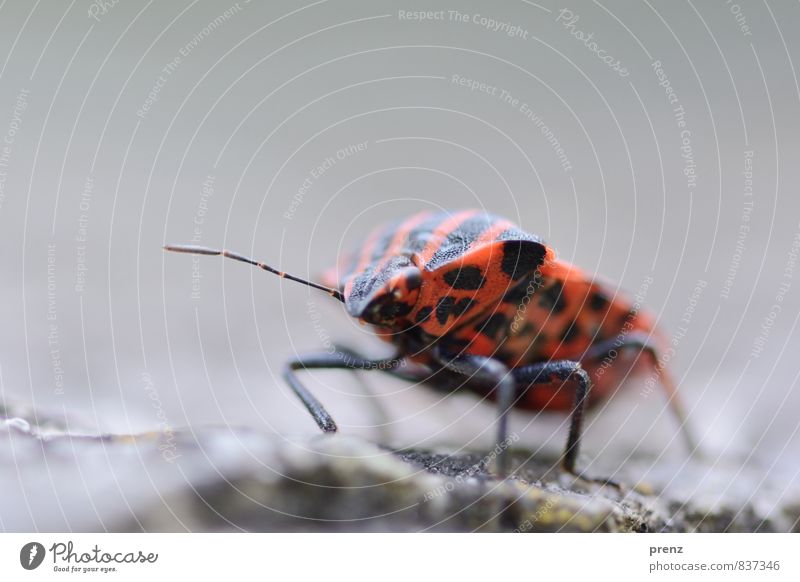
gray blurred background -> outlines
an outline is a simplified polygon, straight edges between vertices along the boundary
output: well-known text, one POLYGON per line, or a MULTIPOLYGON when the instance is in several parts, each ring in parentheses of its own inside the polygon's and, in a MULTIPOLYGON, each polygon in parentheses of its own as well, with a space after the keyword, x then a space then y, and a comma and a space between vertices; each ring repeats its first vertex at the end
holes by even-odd
MULTIPOLYGON (((280 379, 280 366, 292 353, 323 349, 330 340, 382 355, 388 350, 327 296, 236 263, 162 253, 164 242, 192 242, 246 252, 290 272, 315 278, 378 222, 427 208, 482 207, 548 239, 561 256, 633 293, 652 277, 644 299, 676 346, 669 362, 691 411, 691 423, 712 458, 779 472, 788 488, 797 477, 799 433, 798 350, 800 211, 800 90, 798 86, 800 7, 796 2, 572 2, 286 2, 28 2, 10 0, 0 3, 0 359, 1 397, 80 424, 81 431, 125 432, 206 425, 246 426, 293 437, 315 433, 316 427, 280 379), (411 11, 439 11, 420 22, 411 11)), ((363 386, 343 371, 306 373, 305 378, 345 431, 395 446, 479 449, 492 443, 492 407, 466 394, 447 397, 377 375, 363 374, 363 386)), ((584 458, 613 471, 633 452, 682 455, 660 393, 643 397, 639 380, 590 420, 584 458)), ((558 450, 566 431, 560 416, 519 414, 512 420, 524 446, 558 450)))

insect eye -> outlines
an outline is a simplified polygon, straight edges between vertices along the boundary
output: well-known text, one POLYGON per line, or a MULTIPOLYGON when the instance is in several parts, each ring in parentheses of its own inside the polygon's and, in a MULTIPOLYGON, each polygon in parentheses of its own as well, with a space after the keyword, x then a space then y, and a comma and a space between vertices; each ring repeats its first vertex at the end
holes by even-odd
POLYGON ((365 302, 355 306, 351 313, 361 318, 366 322, 376 325, 392 326, 398 321, 411 313, 418 299, 421 285, 421 272, 415 267, 408 267, 396 272, 380 286, 371 291, 367 297, 365 302))
POLYGON ((373 324, 380 324, 388 322, 396 317, 396 304, 392 293, 384 294, 371 301, 364 314, 364 319, 373 324))
POLYGON ((377 325, 393 323, 396 319, 409 314, 413 307, 404 301, 398 301, 395 297, 393 293, 386 293, 374 299, 368 307, 363 316, 366 321, 377 325))

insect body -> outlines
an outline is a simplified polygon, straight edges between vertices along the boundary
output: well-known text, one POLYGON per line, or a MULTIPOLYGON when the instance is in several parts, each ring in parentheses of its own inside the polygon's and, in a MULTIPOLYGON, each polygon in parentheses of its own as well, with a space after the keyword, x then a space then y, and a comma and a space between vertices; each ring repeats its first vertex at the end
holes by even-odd
MULTIPOLYGON (((310 283, 234 253, 189 246, 167 246, 166 250, 227 256, 323 290, 343 302, 349 315, 373 326, 378 336, 396 346, 397 356, 382 361, 368 360, 348 351, 297 358, 286 365, 285 378, 324 432, 337 430, 333 418, 297 378, 296 370, 315 368, 378 369, 409 380, 422 381, 448 390, 465 389, 494 398, 498 405, 498 443, 508 442, 507 414, 511 406, 531 410, 562 410, 571 414, 570 431, 561 467, 574 474, 585 408, 603 400, 618 387, 630 369, 630 357, 619 354, 645 355, 650 368, 658 372, 673 409, 685 431, 684 417, 672 381, 658 363, 660 337, 651 318, 625 298, 568 263, 556 259, 555 252, 538 237, 525 232, 507 220, 475 210, 454 213, 423 212, 397 222, 376 228, 363 246, 326 275, 325 285, 310 283), (398 365, 405 359, 411 366, 398 365)), ((500 454, 498 471, 506 472, 506 454, 500 454)))

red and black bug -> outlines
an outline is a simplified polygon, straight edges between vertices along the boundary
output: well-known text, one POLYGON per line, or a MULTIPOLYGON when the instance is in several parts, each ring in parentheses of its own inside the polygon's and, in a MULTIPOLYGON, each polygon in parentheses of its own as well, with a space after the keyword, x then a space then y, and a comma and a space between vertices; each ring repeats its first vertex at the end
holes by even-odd
MULTIPOLYGON (((644 355, 642 363, 657 371, 670 403, 692 448, 674 383, 658 361, 664 341, 650 316, 629 300, 572 265, 557 259, 552 247, 506 220, 475 209, 454 213, 421 212, 403 220, 376 228, 363 246, 326 275, 325 285, 309 282, 232 252, 193 246, 165 246, 166 251, 226 256, 324 291, 343 302, 349 315, 373 326, 378 336, 396 346, 396 357, 374 361, 347 350, 295 358, 286 364, 284 377, 324 432, 335 432, 338 428, 329 413, 298 379, 297 370, 327 368, 376 369, 410 380, 450 390, 465 389, 493 398, 498 404, 498 444, 507 442, 509 408, 564 411, 571 413, 569 435, 560 466, 574 474, 585 410, 611 395, 630 371, 633 361, 644 355)), ((508 455, 498 457, 498 471, 505 474, 508 455)))

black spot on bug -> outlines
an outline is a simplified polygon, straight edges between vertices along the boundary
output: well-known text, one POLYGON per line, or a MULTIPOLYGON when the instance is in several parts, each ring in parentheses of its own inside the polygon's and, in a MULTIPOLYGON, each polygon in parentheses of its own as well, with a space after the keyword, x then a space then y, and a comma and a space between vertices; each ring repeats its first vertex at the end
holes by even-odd
POLYGON ((589 308, 594 311, 602 311, 606 309, 610 303, 609 298, 603 293, 599 291, 596 291, 590 295, 588 302, 589 308))
POLYGON ((526 296, 531 296, 538 293, 544 284, 544 280, 538 269, 533 276, 524 280, 508 290, 502 298, 502 302, 507 303, 511 303, 519 305, 526 296))
POLYGON ((491 338, 495 338, 501 331, 507 328, 508 324, 508 319, 503 314, 495 313, 481 323, 476 326, 476 330, 491 338))
POLYGON ((470 298, 463 298, 454 305, 453 312, 456 315, 461 315, 465 313, 471 309, 475 305, 476 301, 470 298))
POLYGON ((445 273, 443 277, 445 282, 454 289, 465 290, 476 290, 481 288, 484 283, 484 275, 478 267, 472 266, 465 266, 465 267, 453 269, 445 273))
POLYGON ((537 269, 541 265, 544 260, 546 249, 542 244, 533 241, 525 240, 513 240, 503 243, 503 254, 501 262, 501 267, 502 271, 515 281, 529 274, 537 269))
POLYGON ((526 322, 521 328, 519 334, 520 332, 520 335, 530 336, 534 335, 536 330, 532 323, 528 322, 526 322))
POLYGON ((575 340, 580 334, 580 330, 578 325, 576 321, 572 321, 569 325, 565 326, 560 337, 562 342, 568 344, 575 340))
POLYGON ((566 301, 563 292, 563 287, 562 283, 557 281, 539 293, 539 305, 546 309, 550 310, 554 314, 559 314, 566 308, 566 301))
POLYGON ((433 308, 430 306, 425 306, 420 309, 417 314, 415 319, 417 323, 422 323, 428 319, 433 311, 433 308))
POLYGON ((440 324, 443 326, 451 315, 458 317, 467 311, 474 305, 475 301, 469 298, 464 298, 457 301, 455 297, 447 296, 440 299, 436 307, 436 317, 440 324))
POLYGON ((452 312, 456 302, 455 298, 451 296, 447 296, 440 299, 436 307, 436 318, 441 325, 444 325, 447 321, 452 312))
POLYGON ((522 283, 508 290, 504 295, 502 299, 503 302, 508 303, 519 304, 522 300, 528 293, 528 287, 527 283, 522 283))

